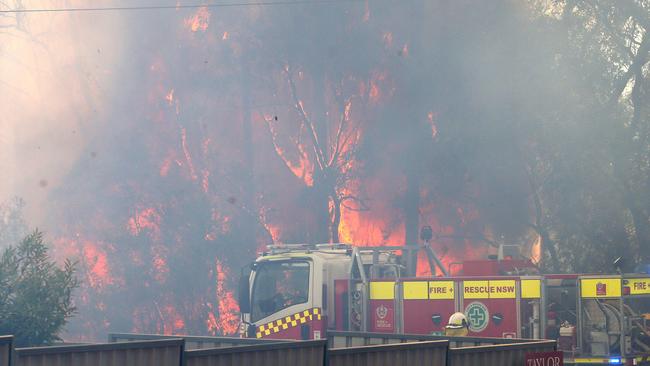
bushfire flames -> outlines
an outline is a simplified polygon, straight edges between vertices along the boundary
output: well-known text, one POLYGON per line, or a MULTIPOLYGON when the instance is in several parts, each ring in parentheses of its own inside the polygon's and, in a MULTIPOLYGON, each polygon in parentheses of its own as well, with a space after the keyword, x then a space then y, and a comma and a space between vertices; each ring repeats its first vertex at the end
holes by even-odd
MULTIPOLYGON (((408 146, 393 135, 375 152, 367 143, 382 133, 379 126, 388 125, 397 130, 412 117, 390 111, 412 109, 406 68, 417 53, 417 44, 409 42, 409 35, 375 20, 371 2, 363 2, 353 11, 341 11, 342 26, 332 26, 333 39, 342 39, 352 29, 365 29, 363 39, 356 41, 371 55, 362 61, 331 49, 329 58, 314 60, 308 53, 291 56, 265 27, 273 27, 282 14, 258 5, 239 10, 238 17, 222 15, 204 6, 193 10, 178 8, 168 17, 176 22, 160 36, 151 34, 141 59, 134 60, 139 86, 122 91, 135 101, 127 109, 107 118, 122 121, 106 136, 128 142, 124 151, 117 151, 101 136, 98 143, 115 156, 101 179, 84 182, 89 196, 79 198, 90 206, 60 230, 60 237, 55 243, 60 257, 79 257, 83 284, 76 298, 80 312, 69 332, 69 339, 93 339, 109 331, 129 330, 143 333, 233 335, 238 331, 239 309, 233 289, 240 268, 269 243, 335 241, 361 246, 404 245, 407 237, 407 192, 414 178, 397 162, 408 146), (148 45, 149 41, 172 46, 159 48, 148 45), (97 197, 105 198, 106 204, 94 206, 97 197), (340 62, 341 69, 324 64, 340 62)), ((435 194, 424 182, 415 191, 417 226, 431 225, 435 234, 431 244, 447 268, 467 258, 483 258, 490 250, 485 243, 465 234, 468 227, 480 227, 481 216, 478 209, 435 194)), ((437 112, 428 106, 417 114, 430 145, 445 132, 437 124, 437 112)), ((425 256, 418 257, 418 275, 440 275, 428 272, 425 256)), ((80 167, 68 176, 70 182, 84 181, 84 168, 80 167)), ((131 30, 153 32, 140 23, 131 30)))

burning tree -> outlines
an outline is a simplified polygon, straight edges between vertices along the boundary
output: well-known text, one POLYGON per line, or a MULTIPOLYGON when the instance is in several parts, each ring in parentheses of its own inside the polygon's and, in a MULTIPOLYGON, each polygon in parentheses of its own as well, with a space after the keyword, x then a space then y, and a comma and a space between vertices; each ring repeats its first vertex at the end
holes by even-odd
MULTIPOLYGON (((292 127, 287 131, 285 126, 282 135, 292 143, 293 156, 289 153, 280 140, 279 122, 277 116, 265 115, 273 140, 273 144, 276 152, 290 170, 304 182, 317 207, 315 214, 317 218, 316 232, 306 238, 316 242, 339 242, 339 227, 341 220, 341 207, 348 202, 354 202, 363 208, 363 201, 350 192, 349 185, 354 179, 354 171, 357 148, 361 132, 361 120, 354 120, 352 114, 353 101, 367 104, 370 98, 368 87, 361 88, 365 95, 342 96, 344 85, 338 84, 332 92, 334 101, 331 113, 308 113, 305 108, 305 103, 299 98, 294 75, 303 76, 302 70, 297 72, 287 65, 284 71, 287 80, 289 96, 293 103, 298 120, 298 124, 288 124, 292 127), (328 118, 332 118, 337 122, 331 123, 328 118)), ((323 95, 319 95, 314 104, 324 103, 323 95)), ((313 87, 317 89, 323 87, 317 83, 313 87)))
MULTIPOLYGON (((252 94, 258 105, 254 118, 265 122, 275 154, 298 181, 296 188, 298 198, 292 206, 264 198, 260 204, 263 211, 267 207, 287 207, 299 211, 302 224, 299 231, 283 223, 290 221, 277 217, 273 209, 264 217, 276 228, 280 222, 283 227, 274 238, 285 241, 332 242, 352 240, 343 224, 347 212, 368 210, 365 200, 358 191, 363 168, 358 160, 358 148, 363 137, 363 131, 383 102, 388 101, 392 92, 385 59, 387 46, 385 38, 370 19, 370 10, 368 4, 355 6, 307 7, 295 8, 287 27, 278 25, 277 19, 286 17, 283 9, 267 8, 259 19, 260 29, 252 29, 253 46, 247 48, 248 57, 257 54, 267 55, 264 59, 256 59, 253 64, 256 69, 270 68, 270 73, 256 79, 262 89, 252 94), (292 39, 292 43, 286 43, 285 39, 292 39), (303 37, 293 37, 300 32, 303 37), (361 51, 363 58, 356 58, 361 51)), ((285 193, 267 195, 272 199, 285 193)), ((264 160, 269 160, 269 156, 260 156, 264 160)), ((278 179, 287 179, 278 174, 278 179)))

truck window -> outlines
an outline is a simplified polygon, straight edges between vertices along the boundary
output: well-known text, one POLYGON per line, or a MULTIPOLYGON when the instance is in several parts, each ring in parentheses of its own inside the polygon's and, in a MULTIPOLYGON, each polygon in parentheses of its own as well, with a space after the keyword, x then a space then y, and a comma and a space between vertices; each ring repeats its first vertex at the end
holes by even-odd
POLYGON ((282 261, 280 262, 266 262, 258 263, 255 273, 252 295, 252 310, 251 317, 253 322, 257 321, 286 308, 295 305, 308 302, 309 291, 310 264, 306 261, 282 261))

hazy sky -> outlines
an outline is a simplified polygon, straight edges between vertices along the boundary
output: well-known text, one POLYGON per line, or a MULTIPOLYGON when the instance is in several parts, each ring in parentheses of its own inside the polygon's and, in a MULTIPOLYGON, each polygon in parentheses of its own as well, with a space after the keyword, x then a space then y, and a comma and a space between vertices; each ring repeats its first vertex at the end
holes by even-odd
MULTIPOLYGON (((11 28, 0 29, 0 110, 4 111, 0 117, 0 165, 3 173, 0 185, 0 201, 15 195, 26 198, 28 219, 33 225, 42 226, 44 211, 40 209, 47 198, 48 192, 56 188, 84 149, 84 143, 89 140, 93 125, 102 117, 103 99, 112 98, 115 88, 111 81, 111 74, 117 71, 122 56, 120 52, 122 40, 120 23, 122 18, 116 13, 103 15, 58 13, 38 13, 6 16, 0 18, 0 24, 11 28)), ((25 8, 44 7, 51 2, 37 1, 23 1, 25 8)), ((68 6, 87 4, 87 2, 51 1, 52 7, 61 6, 63 2, 68 6)))

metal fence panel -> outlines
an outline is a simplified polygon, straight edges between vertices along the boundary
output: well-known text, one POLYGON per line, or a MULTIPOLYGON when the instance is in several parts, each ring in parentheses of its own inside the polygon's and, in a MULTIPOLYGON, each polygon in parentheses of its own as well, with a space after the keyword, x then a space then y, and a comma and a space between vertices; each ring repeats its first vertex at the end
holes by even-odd
POLYGON ((551 352, 556 350, 556 341, 545 341, 537 341, 525 343, 484 346, 480 346, 450 349, 447 366, 472 366, 476 365, 487 366, 520 366, 525 364, 525 356, 527 353, 544 352, 551 352))
POLYGON ((234 365, 257 366, 323 366, 326 355, 326 346, 327 344, 325 340, 319 340, 317 341, 301 341, 243 346, 228 348, 220 348, 186 351, 185 356, 186 366, 230 366, 234 365))
POLYGON ((12 347, 13 337, 11 336, 0 336, 0 366, 10 366, 11 364, 12 347))
POLYGON ((416 365, 437 366, 442 366, 446 365, 447 355, 449 345, 449 341, 426 341, 424 342, 414 342, 368 346, 334 349, 330 349, 328 353, 329 366, 412 366, 416 365))
POLYGON ((169 340, 156 340, 152 341, 86 345, 45 347, 23 348, 16 349, 15 354, 14 366, 182 366, 183 361, 184 343, 183 339, 171 339, 169 340))
POLYGON ((449 341, 450 347, 454 348, 474 346, 521 343, 535 342, 536 340, 505 338, 475 337, 457 337, 405 334, 377 333, 359 332, 337 331, 327 331, 329 348, 335 348, 354 347, 368 345, 390 344, 411 342, 445 340, 449 341))
POLYGON ((185 340, 185 349, 188 350, 202 349, 223 348, 236 346, 288 342, 292 342, 288 340, 254 339, 250 338, 219 337, 197 336, 174 335, 172 336, 148 334, 120 333, 110 333, 108 337, 109 342, 116 342, 137 341, 150 340, 173 339, 181 338, 185 340))

